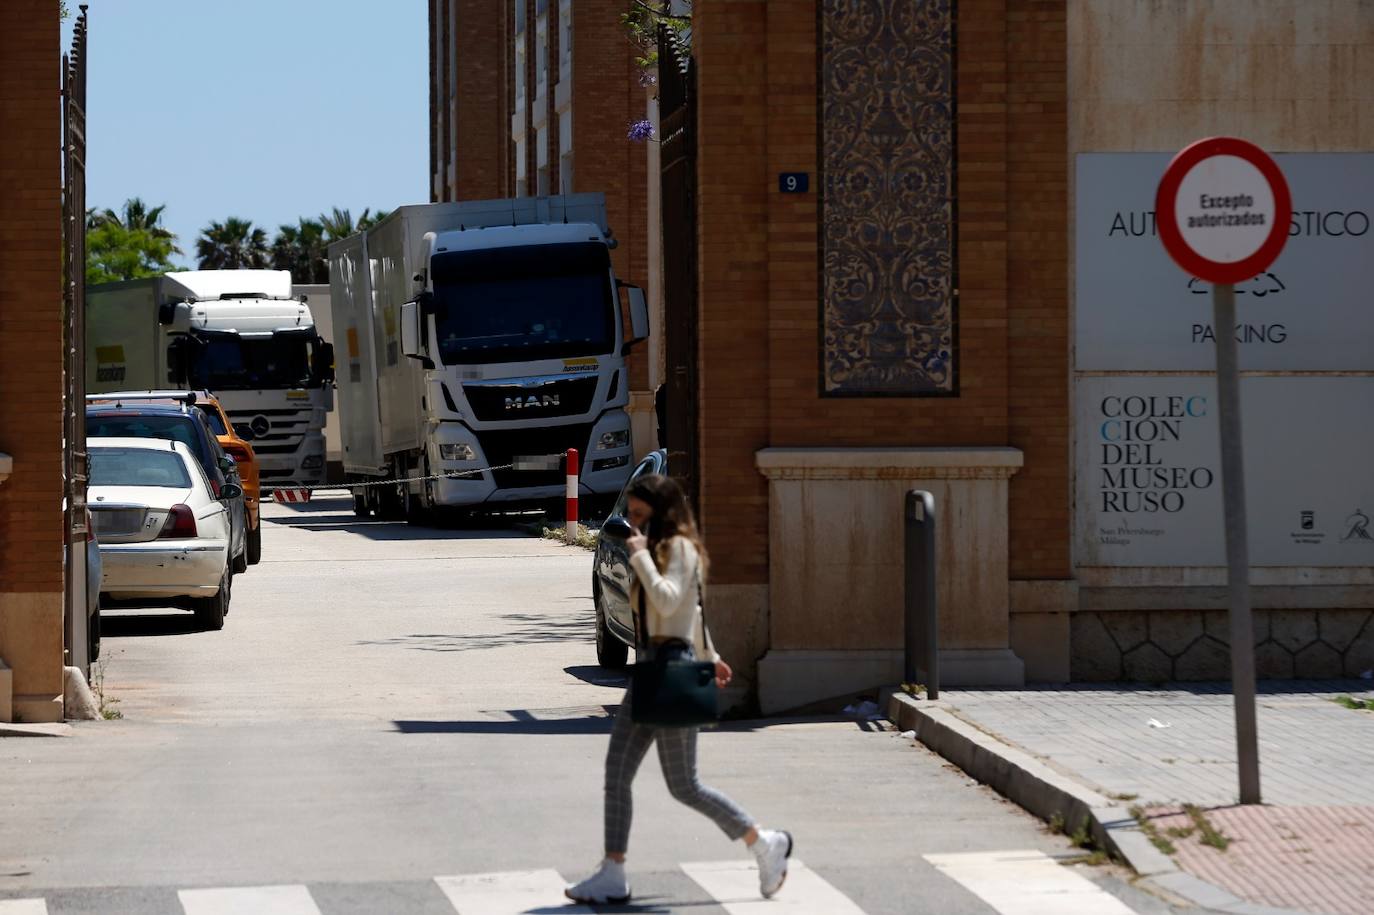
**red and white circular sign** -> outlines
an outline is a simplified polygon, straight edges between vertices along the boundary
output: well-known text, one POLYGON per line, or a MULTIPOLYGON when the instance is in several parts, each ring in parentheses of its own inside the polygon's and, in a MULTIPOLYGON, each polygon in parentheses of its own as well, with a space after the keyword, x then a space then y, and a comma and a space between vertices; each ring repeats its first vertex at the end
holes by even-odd
POLYGON ((1285 180, 1275 161, 1256 145, 1236 138, 1218 137, 1197 141, 1184 149, 1171 161, 1158 187, 1156 202, 1156 229, 1168 253, 1180 267, 1199 278, 1212 283, 1237 283, 1261 273, 1276 259, 1287 239, 1291 217, 1291 197, 1285 180))

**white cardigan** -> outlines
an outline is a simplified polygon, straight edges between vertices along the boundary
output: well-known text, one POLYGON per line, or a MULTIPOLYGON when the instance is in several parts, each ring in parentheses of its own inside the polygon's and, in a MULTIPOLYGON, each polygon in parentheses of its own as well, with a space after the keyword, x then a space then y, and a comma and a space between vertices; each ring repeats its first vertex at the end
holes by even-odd
POLYGON ((631 586, 631 608, 638 620, 639 592, 646 594, 646 615, 650 638, 675 638, 692 645, 699 660, 717 661, 721 658, 715 651, 703 621, 700 602, 698 566, 700 558, 694 543, 682 537, 675 537, 669 542, 667 568, 660 573, 649 550, 642 550, 631 556, 630 562, 636 576, 631 586))

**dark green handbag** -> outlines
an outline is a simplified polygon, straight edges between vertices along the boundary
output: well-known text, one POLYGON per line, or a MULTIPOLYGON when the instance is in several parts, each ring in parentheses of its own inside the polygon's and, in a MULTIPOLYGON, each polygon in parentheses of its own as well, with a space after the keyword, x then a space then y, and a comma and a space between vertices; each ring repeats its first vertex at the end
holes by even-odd
MULTIPOLYGON (((690 646, 678 640, 666 642, 653 651, 648 636, 644 591, 641 586, 638 611, 639 621, 637 642, 652 659, 645 661, 637 661, 631 670, 631 719, 638 724, 672 727, 696 726, 717 721, 719 716, 714 662, 695 660, 690 646)), ((705 628, 704 597, 701 624, 705 628)), ((698 594, 702 593, 698 576, 698 594)))

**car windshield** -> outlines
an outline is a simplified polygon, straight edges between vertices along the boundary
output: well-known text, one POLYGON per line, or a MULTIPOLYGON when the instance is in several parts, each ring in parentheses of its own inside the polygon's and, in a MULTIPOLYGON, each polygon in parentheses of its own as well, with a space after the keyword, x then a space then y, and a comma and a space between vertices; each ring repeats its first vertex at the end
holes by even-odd
POLYGON ((223 436, 229 434, 219 410, 208 404, 198 403, 197 407, 202 413, 214 434, 218 436, 223 436))
POLYGON ((173 452, 143 448, 97 447, 89 449, 89 484, 95 486, 154 487, 190 488, 191 480, 182 457, 173 452))
POLYGON ((204 334, 197 337, 200 346, 193 351, 189 372, 192 386, 214 391, 301 387, 310 386, 313 338, 309 333, 290 332, 260 337, 242 337, 236 334, 204 334))
POLYGON ((148 415, 108 413, 87 416, 87 437, 114 437, 163 439, 182 442, 190 448, 193 454, 200 454, 201 448, 191 418, 180 415, 148 415))
POLYGON ((610 353, 614 346, 615 318, 608 251, 603 243, 569 243, 437 254, 432 261, 439 356, 446 365, 599 355, 610 353))

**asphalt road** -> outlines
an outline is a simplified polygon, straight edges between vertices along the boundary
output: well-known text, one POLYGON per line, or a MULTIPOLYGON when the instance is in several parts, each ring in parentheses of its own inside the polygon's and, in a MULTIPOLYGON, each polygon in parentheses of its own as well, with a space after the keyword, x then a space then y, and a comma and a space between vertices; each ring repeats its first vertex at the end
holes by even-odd
MULTIPOLYGON (((123 719, 79 724, 74 737, 0 739, 0 915, 35 912, 461 912, 468 915, 566 911, 542 889, 581 875, 601 857, 601 771, 610 721, 625 681, 594 666, 589 552, 501 531, 441 531, 354 520, 345 500, 325 499, 303 506, 265 507, 264 562, 237 578, 228 622, 222 632, 198 632, 189 613, 123 610, 104 619, 103 697, 123 719)), ((629 859, 636 904, 615 911, 719 913, 1022 913, 1039 892, 1064 901, 1036 912, 1182 912, 1133 890, 1113 867, 1040 867, 1041 854, 1063 859, 1077 854, 1068 842, 881 723, 837 716, 743 722, 702 735, 702 778, 737 799, 763 824, 793 831, 799 865, 780 896, 763 909, 740 884, 749 857, 704 819, 670 799, 652 755, 636 781, 636 819, 629 859)))

